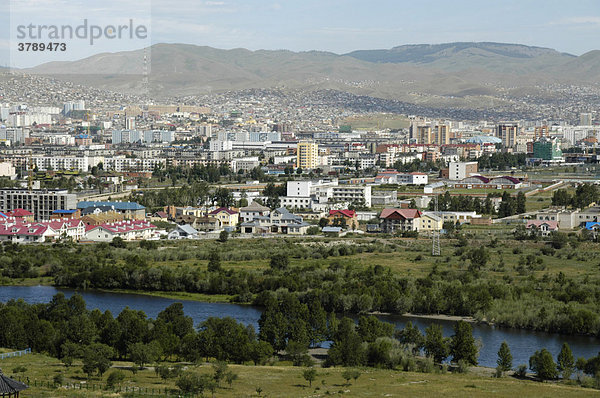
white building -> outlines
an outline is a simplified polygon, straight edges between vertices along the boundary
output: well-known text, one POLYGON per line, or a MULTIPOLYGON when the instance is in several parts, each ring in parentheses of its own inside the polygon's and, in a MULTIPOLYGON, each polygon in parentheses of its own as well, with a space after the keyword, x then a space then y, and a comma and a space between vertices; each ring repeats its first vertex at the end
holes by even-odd
POLYGON ((117 172, 126 172, 130 171, 137 172, 153 172, 158 164, 159 165, 166 166, 166 158, 127 158, 124 156, 117 156, 113 157, 108 157, 104 158, 104 170, 113 170, 117 172))
POLYGON ((24 143, 26 138, 29 138, 29 131, 21 128, 7 128, 4 126, 0 126, 0 140, 7 140, 14 144, 17 143, 24 143))
POLYGON ((400 173, 394 170, 390 170, 388 171, 384 171, 378 174, 375 178, 375 184, 387 184, 410 185, 428 185, 428 175, 424 173, 415 172, 411 173, 400 173))
POLYGON ((233 141, 232 141, 211 140, 209 144, 209 150, 212 152, 216 152, 229 151, 233 149, 233 141))
POLYGON ((367 185, 363 186, 351 185, 338 185, 338 180, 328 181, 289 181, 287 184, 287 195, 280 198, 282 207, 299 208, 311 208, 318 204, 323 204, 340 202, 361 203, 368 207, 371 207, 371 187, 367 185))
POLYGON ((367 185, 363 186, 347 185, 340 185, 342 186, 333 187, 332 191, 332 195, 330 199, 334 202, 341 202, 360 203, 367 207, 371 207, 371 186, 367 185))
POLYGON ((8 162, 1 162, 0 165, 0 177, 7 177, 11 179, 15 179, 16 177, 16 170, 12 163, 8 162))
POLYGON ((175 136, 173 131, 165 130, 147 130, 149 131, 144 131, 143 136, 143 142, 147 144, 154 143, 170 143, 175 140, 175 136))
POLYGON ((478 162, 449 162, 449 180, 461 180, 466 178, 477 173, 478 171, 478 162))
POLYGON ((245 157, 243 158, 238 158, 232 159, 231 164, 231 168, 233 172, 237 172, 240 170, 249 171, 255 168, 260 166, 260 161, 258 157, 245 157))
POLYGON ((38 155, 32 157, 32 162, 34 163, 38 170, 44 171, 49 170, 75 170, 83 172, 87 172, 90 166, 89 159, 87 156, 60 156, 56 157, 50 156, 36 156, 38 155))
POLYGON ((137 130, 113 130, 112 135, 112 141, 113 145, 126 144, 136 143, 142 141, 142 132, 137 130))
POLYGON ((47 137, 49 144, 54 145, 71 146, 75 145, 75 137, 71 135, 65 134, 56 134, 52 135, 48 135, 47 137))
POLYGON ((98 242, 111 242, 115 237, 119 237, 124 240, 128 241, 135 240, 144 240, 152 238, 157 227, 147 221, 141 220, 126 220, 118 222, 105 224, 94 226, 91 225, 86 227, 85 239, 88 240, 98 242))

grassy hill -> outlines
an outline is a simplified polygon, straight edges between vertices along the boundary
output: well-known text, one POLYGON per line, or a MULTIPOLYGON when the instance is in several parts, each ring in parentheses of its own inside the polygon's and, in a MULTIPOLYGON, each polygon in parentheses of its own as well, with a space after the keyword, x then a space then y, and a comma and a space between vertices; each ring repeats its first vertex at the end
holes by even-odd
POLYGON ((104 53, 73 62, 55 62, 43 64, 24 71, 28 73, 48 75, 82 84, 129 93, 141 93, 143 88, 144 54, 148 56, 149 87, 152 96, 191 95, 250 88, 273 88, 334 89, 364 95, 408 101, 413 103, 439 101, 430 96, 454 97, 460 100, 499 95, 499 87, 508 88, 514 87, 531 88, 538 84, 561 82, 600 82, 600 51, 593 51, 578 57, 550 49, 511 44, 493 43, 449 43, 437 45, 413 45, 396 47, 389 50, 375 50, 357 51, 342 55, 316 51, 302 52, 235 49, 227 50, 184 44, 156 44, 148 49, 115 53, 104 53))

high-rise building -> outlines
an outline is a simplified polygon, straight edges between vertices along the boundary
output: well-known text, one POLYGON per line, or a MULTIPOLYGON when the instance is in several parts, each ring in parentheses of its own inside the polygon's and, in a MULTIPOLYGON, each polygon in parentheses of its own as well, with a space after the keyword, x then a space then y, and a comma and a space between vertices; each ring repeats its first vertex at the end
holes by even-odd
POLYGON ((544 125, 542 126, 535 127, 534 132, 534 139, 536 140, 539 138, 546 137, 550 137, 549 128, 547 125, 544 125))
POLYGON ((112 135, 112 145, 124 144, 128 144, 135 143, 141 141, 143 137, 141 131, 135 130, 113 130, 112 135))
POLYGON ((442 125, 436 125, 434 135, 435 139, 435 143, 438 145, 448 145, 450 142, 450 125, 444 124, 440 124, 442 125))
POLYGON ((11 144, 20 143, 24 143, 29 136, 29 131, 21 128, 7 128, 4 126, 0 126, 0 140, 7 140, 11 142, 11 144))
POLYGON ((583 126, 591 126, 593 123, 593 117, 592 113, 581 113, 580 116, 580 125, 583 126))
POLYGON ((560 145, 557 139, 540 138, 541 139, 533 143, 533 158, 540 159, 550 161, 562 160, 563 158, 562 152, 560 149, 560 145))
POLYGON ((154 143, 170 143, 175 140, 175 136, 173 131, 167 130, 148 130, 144 132, 142 138, 143 142, 147 144, 154 143))
POLYGON ((421 126, 417 126, 417 143, 419 144, 423 144, 427 145, 432 143, 432 133, 431 126, 427 125, 423 125, 421 126))
POLYGON ((314 169, 318 167, 318 144, 314 142, 310 141, 299 141, 297 148, 297 162, 296 167, 304 169, 314 169))
POLYGON ((501 139, 504 147, 508 148, 512 148, 516 143, 516 138, 518 133, 519 127, 518 123, 501 123, 497 125, 496 132, 496 136, 501 139))
POLYGON ((135 130, 136 123, 135 122, 135 118, 133 117, 128 117, 126 120, 126 129, 129 130, 135 130))
POLYGON ((197 127, 197 132, 199 136, 204 137, 211 137, 212 133, 212 126, 208 124, 204 124, 197 127))
POLYGON ((84 100, 80 100, 78 101, 71 101, 64 103, 63 108, 63 113, 66 117, 71 111, 81 110, 85 110, 85 102, 84 100))

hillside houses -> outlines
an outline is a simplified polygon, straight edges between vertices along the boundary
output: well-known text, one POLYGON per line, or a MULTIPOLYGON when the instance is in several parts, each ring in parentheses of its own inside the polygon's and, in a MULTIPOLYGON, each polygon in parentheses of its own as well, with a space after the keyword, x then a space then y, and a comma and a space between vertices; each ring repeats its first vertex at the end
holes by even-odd
POLYGON ((348 229, 355 229, 358 227, 358 223, 356 211, 352 210, 330 210, 327 218, 330 224, 336 226, 342 226, 348 229))
POLYGON ((379 217, 380 221, 380 230, 385 233, 399 233, 412 231, 419 232, 423 232, 440 231, 443 227, 443 218, 431 212, 422 212, 416 209, 408 209, 386 208, 381 213, 379 217))
POLYGON ((85 236, 86 240, 97 242, 111 242, 114 238, 118 237, 126 241, 149 239, 154 237, 154 231, 158 228, 149 222, 142 220, 125 220, 119 222, 96 225, 90 225, 86 226, 86 231, 85 236))
POLYGON ((15 243, 41 243, 61 239, 69 238, 75 241, 81 241, 85 236, 85 226, 81 220, 75 219, 69 219, 34 222, 25 221, 21 219, 13 218, 2 218, 0 221, 0 241, 9 241, 15 243))
POLYGON ((387 233, 391 233, 411 231, 418 231, 419 223, 419 219, 422 213, 416 209, 406 209, 386 208, 381 213, 379 217, 382 232, 387 233))
POLYGON ((252 202, 251 204, 245 207, 240 208, 240 222, 248 222, 252 221, 255 217, 266 216, 270 214, 271 209, 256 202, 252 202))
POLYGON ((209 212, 208 215, 210 217, 216 218, 220 223, 222 227, 236 227, 238 223, 239 219, 239 213, 236 211, 225 207, 221 207, 217 209, 209 212))
POLYGON ((301 216, 295 215, 285 208, 281 207, 270 212, 268 216, 255 216, 253 220, 248 222, 244 222, 240 225, 242 234, 267 234, 269 233, 289 235, 305 235, 311 224, 304 222, 301 216))
POLYGON ((558 229, 563 230, 570 230, 584 226, 588 222, 596 222, 600 221, 600 207, 596 206, 581 210, 579 209, 570 210, 563 208, 556 207, 540 211, 536 214, 536 220, 541 221, 555 221, 558 225, 558 229))

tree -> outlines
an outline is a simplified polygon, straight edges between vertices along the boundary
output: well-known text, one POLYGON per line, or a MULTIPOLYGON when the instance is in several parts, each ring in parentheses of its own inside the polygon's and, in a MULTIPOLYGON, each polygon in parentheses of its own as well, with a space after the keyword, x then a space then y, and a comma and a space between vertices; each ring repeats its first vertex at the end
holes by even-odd
POLYGON ((454 330, 455 334, 452 336, 450 344, 450 353, 453 358, 453 362, 459 363, 458 361, 463 360, 472 365, 477 365, 478 349, 472 334, 472 328, 471 324, 461 320, 454 325, 454 330))
POLYGON ((308 354, 308 347, 304 344, 300 342, 294 341, 289 341, 286 348, 286 352, 292 362, 294 366, 300 366, 310 361, 310 357, 308 354))
POLYGON ((83 363, 83 370, 90 378, 94 371, 97 371, 98 375, 102 376, 112 365, 110 358, 115 354, 112 348, 104 344, 98 343, 94 343, 84 349, 82 361, 83 363))
POLYGON ((194 333, 193 320, 190 316, 186 316, 184 312, 182 303, 173 303, 162 311, 158 313, 157 320, 164 322, 172 333, 181 338, 191 333, 194 333))
POLYGON ((360 316, 358 323, 357 331, 362 340, 368 342, 374 342, 377 338, 382 337, 391 337, 394 332, 394 325, 390 323, 380 321, 378 318, 372 315, 368 317, 366 316, 360 316))
POLYGON ((115 370, 110 372, 107 378, 106 385, 107 388, 110 389, 114 388, 115 385, 120 383, 125 379, 125 375, 123 371, 119 370, 115 370))
POLYGON ((213 378, 217 384, 217 386, 220 386, 221 381, 225 378, 226 375, 229 371, 227 363, 223 361, 218 361, 212 366, 213 368, 213 378))
POLYGON ((309 368, 305 369, 302 373, 303 378, 307 381, 309 382, 309 386, 312 386, 312 380, 313 382, 316 378, 317 374, 317 370, 312 367, 309 368))
POLYGON ((600 373, 600 352, 599 355, 595 357, 589 358, 586 362, 584 368, 584 372, 589 375, 594 375, 598 374, 599 371, 600 373))
POLYGON ((252 349, 251 354, 251 358, 255 365, 260 365, 264 364, 267 360, 273 356, 273 348, 268 342, 260 340, 254 343, 252 349))
POLYGON ((228 242, 227 241, 229 237, 229 232, 225 230, 224 230, 220 232, 218 240, 222 243, 228 242))
POLYGON ((526 212, 526 198, 523 192, 519 191, 516 198, 516 214, 521 214, 526 212))
POLYGON ((508 345, 504 340, 499 349, 497 363, 501 372, 509 371, 512 367, 512 362, 513 358, 508 345))
POLYGON ((132 310, 127 307, 121 311, 117 318, 118 325, 120 330, 120 334, 118 339, 115 343, 121 357, 127 356, 129 347, 133 344, 139 342, 144 341, 148 331, 148 327, 145 312, 132 310))
POLYGON ((160 356, 160 347, 158 341, 153 341, 152 343, 146 344, 141 342, 135 343, 130 346, 128 350, 130 354, 130 358, 133 363, 139 366, 140 369, 143 369, 145 364, 151 363, 157 361, 160 356))
POLYGON ((306 234, 311 236, 318 235, 320 231, 320 228, 316 226, 312 226, 308 228, 306 234))
POLYGON ((226 188, 221 187, 216 189, 212 197, 213 203, 220 207, 230 207, 234 202, 233 196, 230 190, 226 188))
POLYGON ((117 236, 118 237, 114 237, 111 242, 110 245, 116 248, 125 248, 126 246, 125 242, 122 238, 117 236))
POLYGON ((448 339, 443 337, 442 328, 439 324, 431 324, 425 331, 425 341, 424 346, 427 356, 432 357, 436 362, 440 363, 444 361, 449 354, 448 339))
POLYGON ((72 365, 73 359, 81 355, 81 348, 77 344, 67 341, 61 345, 61 354, 60 358, 63 363, 67 368, 72 365))
POLYGON ((352 379, 352 370, 348 369, 342 372, 342 376, 345 381, 346 381, 346 385, 350 385, 349 381, 352 379))
POLYGON ((176 385, 183 393, 188 394, 202 394, 204 390, 208 388, 210 383, 212 383, 211 377, 208 375, 200 375, 190 372, 184 372, 179 378, 176 383, 176 385))
POLYGON ((573 356, 572 352, 568 344, 565 342, 562 346, 561 350, 557 358, 557 368, 562 374, 563 379, 569 379, 573 371, 575 360, 573 356))
POLYGON ((361 338, 355 330, 355 325, 352 319, 344 317, 340 322, 333 337, 333 343, 328 351, 327 363, 332 365, 355 366, 361 366, 365 364, 366 360, 366 351, 361 338))
POLYGON ((197 336, 198 340, 197 344, 201 351, 203 356, 208 357, 213 357, 218 360, 223 361, 229 361, 237 363, 242 363, 251 359, 253 345, 256 340, 256 335, 252 326, 246 326, 229 317, 221 318, 211 317, 200 324, 200 329, 197 336))
POLYGON ((483 246, 481 246, 472 249, 469 253, 469 257, 471 261, 471 266, 475 268, 480 269, 486 265, 489 260, 490 255, 487 249, 483 246))
POLYGON ((233 381, 234 381, 238 379, 238 375, 237 374, 232 372, 233 371, 228 371, 225 375, 225 380, 229 386, 231 388, 233 381))
POLYGON ((207 270, 210 272, 219 272, 222 270, 221 265, 220 256, 218 250, 214 249, 209 253, 209 260, 207 270))
POLYGON ((533 356, 530 357, 529 362, 529 367, 537 374, 538 378, 543 380, 556 379, 558 376, 558 372, 554 361, 552 355, 546 348, 536 351, 533 356))
POLYGON ((283 254, 276 254, 271 257, 270 261, 270 265, 271 269, 278 270, 284 270, 288 268, 289 264, 289 259, 287 255, 283 254))
POLYGON ((320 218, 319 223, 319 227, 323 228, 324 227, 325 227, 329 224, 329 220, 326 218, 320 218))
POLYGON ((405 326, 403 330, 397 333, 397 337, 402 344, 412 345, 413 346, 412 350, 414 355, 418 355, 420 351, 424 345, 424 338, 417 326, 413 326, 412 322, 408 321, 405 326))
POLYGON ((552 205, 555 206, 569 206, 571 202, 572 198, 571 197, 566 189, 559 189, 555 191, 554 192, 552 198, 552 205))

